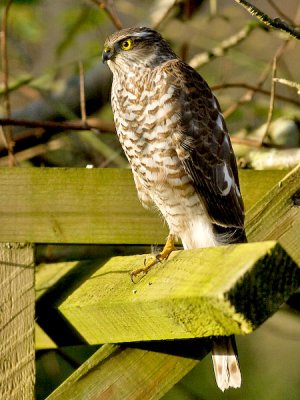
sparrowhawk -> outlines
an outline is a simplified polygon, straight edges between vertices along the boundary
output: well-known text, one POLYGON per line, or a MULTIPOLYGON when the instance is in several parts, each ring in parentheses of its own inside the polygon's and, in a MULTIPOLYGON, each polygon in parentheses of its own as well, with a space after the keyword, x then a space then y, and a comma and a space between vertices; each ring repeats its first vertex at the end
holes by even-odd
MULTIPOLYGON (((166 258, 173 249, 176 238, 180 238, 185 249, 215 246, 246 241, 244 226, 244 208, 239 185, 237 166, 226 125, 218 101, 203 78, 193 69, 178 57, 159 33, 149 28, 142 27, 124 29, 113 34, 104 42, 103 61, 107 63, 113 74, 111 99, 117 133, 120 141, 131 166, 139 198, 145 207, 155 206, 166 220, 170 232, 167 243, 162 252, 144 268, 132 272, 133 276, 141 272, 145 272, 159 260, 166 258)), ((229 387, 240 387, 241 377, 235 345, 234 336, 216 338, 213 341, 213 362, 217 384, 223 390, 229 387)))

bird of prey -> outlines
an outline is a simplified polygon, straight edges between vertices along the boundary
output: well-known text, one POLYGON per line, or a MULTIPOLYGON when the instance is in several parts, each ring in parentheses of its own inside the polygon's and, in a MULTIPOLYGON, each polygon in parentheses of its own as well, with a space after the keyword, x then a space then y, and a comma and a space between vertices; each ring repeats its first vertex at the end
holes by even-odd
MULTIPOLYGON (((192 68, 180 59, 158 32, 146 27, 122 29, 109 36, 105 42, 102 57, 113 73, 111 100, 117 134, 131 167, 139 198, 143 205, 148 208, 154 205, 166 220, 170 232, 164 249, 144 267, 132 272, 132 278, 141 272, 145 273, 157 262, 167 258, 174 247, 175 239, 180 238, 185 249, 209 247, 233 243, 246 242, 244 226, 244 207, 240 191, 237 167, 228 132, 218 101, 203 78, 192 68)), ((241 386, 241 376, 235 344, 234 336, 213 338, 212 356, 216 380, 221 390, 241 386)))

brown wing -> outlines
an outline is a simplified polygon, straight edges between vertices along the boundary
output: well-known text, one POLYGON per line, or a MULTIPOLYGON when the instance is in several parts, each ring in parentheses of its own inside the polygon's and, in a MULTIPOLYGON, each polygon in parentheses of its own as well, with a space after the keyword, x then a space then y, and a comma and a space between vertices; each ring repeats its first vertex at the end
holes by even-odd
POLYGON ((163 68, 168 77, 168 83, 174 87, 176 92, 177 106, 180 115, 179 132, 174 133, 177 153, 186 171, 193 181, 195 188, 205 203, 209 215, 213 223, 220 228, 217 233, 226 235, 226 230, 222 232, 222 228, 232 228, 239 232, 240 240, 235 237, 233 241, 244 241, 244 208, 239 186, 237 167, 228 132, 217 100, 204 80, 196 71, 178 59, 166 63, 163 68))

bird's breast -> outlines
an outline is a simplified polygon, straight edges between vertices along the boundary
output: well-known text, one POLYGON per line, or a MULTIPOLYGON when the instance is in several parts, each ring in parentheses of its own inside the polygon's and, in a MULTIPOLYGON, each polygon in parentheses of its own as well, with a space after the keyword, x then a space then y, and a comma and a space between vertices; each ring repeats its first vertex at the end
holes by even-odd
POLYGON ((140 185, 137 191, 146 193, 163 215, 173 232, 179 235, 185 229, 183 225, 195 217, 202 216, 205 211, 201 200, 194 187, 191 179, 186 172, 178 155, 180 148, 179 139, 181 134, 180 127, 180 117, 177 94, 171 85, 166 85, 166 79, 156 76, 153 80, 141 81, 142 87, 138 82, 135 86, 130 79, 125 83, 115 82, 112 89, 112 104, 117 132, 120 141, 134 173, 138 178, 140 185))
POLYGON ((176 99, 174 95, 174 88, 171 86, 167 87, 164 80, 157 74, 152 79, 152 75, 146 75, 139 79, 128 76, 123 81, 119 79, 113 82, 112 91, 112 105, 117 132, 121 143, 130 162, 133 159, 156 154, 160 156, 165 150, 174 147, 173 138, 173 132, 179 129, 179 118, 176 99))

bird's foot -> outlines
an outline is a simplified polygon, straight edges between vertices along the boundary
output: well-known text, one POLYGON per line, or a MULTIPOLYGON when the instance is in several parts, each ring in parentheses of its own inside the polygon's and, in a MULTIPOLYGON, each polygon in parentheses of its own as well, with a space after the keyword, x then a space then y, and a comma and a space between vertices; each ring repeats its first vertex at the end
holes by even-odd
POLYGON ((146 275, 150 269, 159 263, 165 260, 167 260, 172 251, 176 250, 174 243, 175 243, 175 237, 173 234, 169 234, 167 241, 162 251, 156 255, 153 255, 144 261, 144 267, 136 269, 130 272, 130 276, 133 283, 136 283, 134 278, 141 274, 146 275))

